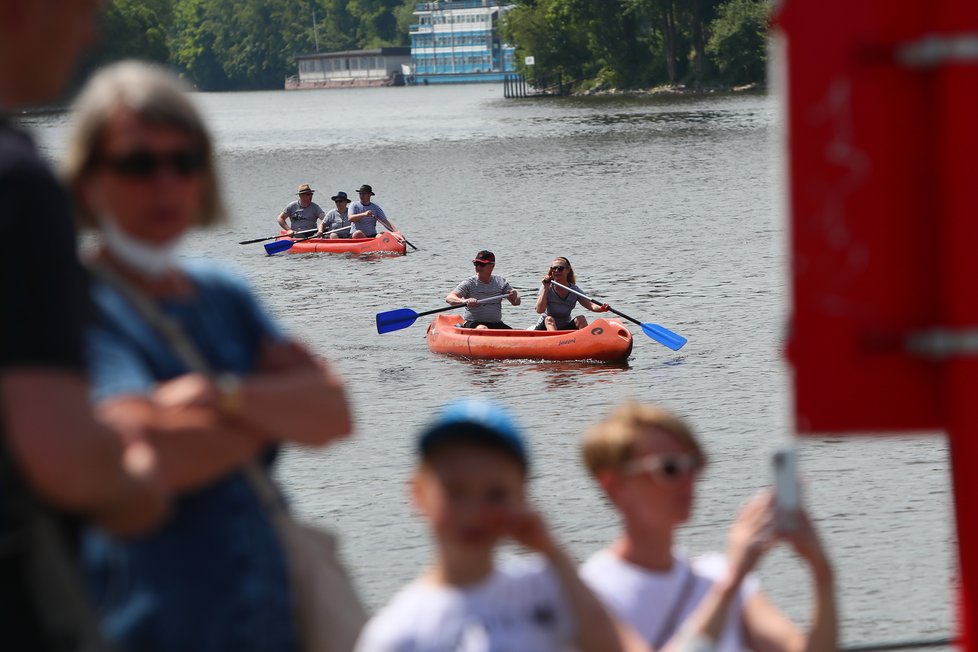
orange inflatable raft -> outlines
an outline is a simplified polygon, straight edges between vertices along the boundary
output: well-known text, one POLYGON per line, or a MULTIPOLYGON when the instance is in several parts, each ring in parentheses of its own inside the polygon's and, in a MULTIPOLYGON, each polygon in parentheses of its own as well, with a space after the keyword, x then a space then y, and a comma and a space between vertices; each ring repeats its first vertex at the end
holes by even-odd
POLYGON ((406 254, 406 244, 399 232, 386 232, 371 238, 343 239, 315 238, 296 241, 288 251, 294 253, 351 253, 355 254, 378 253, 393 255, 401 255, 406 254))
POLYGON ((443 314, 436 317, 428 327, 426 338, 430 351, 480 359, 522 359, 619 361, 627 359, 631 352, 633 342, 631 332, 619 322, 598 317, 582 330, 562 331, 507 330, 465 329, 457 327, 463 320, 459 315, 443 314))

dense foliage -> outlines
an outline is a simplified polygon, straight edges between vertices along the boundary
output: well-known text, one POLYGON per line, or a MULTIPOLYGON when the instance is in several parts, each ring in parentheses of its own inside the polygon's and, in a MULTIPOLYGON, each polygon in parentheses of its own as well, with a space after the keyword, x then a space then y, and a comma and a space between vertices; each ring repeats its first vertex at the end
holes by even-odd
POLYGON ((665 83, 703 85, 719 82, 740 84, 764 81, 766 52, 765 48, 770 0, 514 0, 517 7, 507 14, 504 31, 506 38, 517 46, 517 60, 522 72, 539 85, 560 75, 564 82, 584 87, 593 86, 624 88, 648 87, 665 83), (529 54, 535 59, 533 67, 522 64, 529 54))
POLYGON ((108 0, 103 21, 102 44, 83 68, 87 71, 102 63, 127 57, 135 57, 172 65, 201 90, 281 88, 286 77, 296 72, 295 54, 321 51, 356 49, 408 44, 408 27, 412 21, 415 2, 402 0, 108 0))
MULTIPOLYGON (((565 80, 583 86, 640 87, 666 83, 741 83, 763 81, 767 22, 770 0, 512 0, 516 6, 505 15, 504 38, 517 46, 518 62, 533 54, 536 65, 521 70, 535 82, 560 74, 565 80)), ((286 76, 296 73, 295 54, 407 44, 416 0, 109 0, 105 11, 102 45, 85 65, 86 71, 103 62, 126 57, 137 57, 170 64, 201 90, 281 88, 286 76)))

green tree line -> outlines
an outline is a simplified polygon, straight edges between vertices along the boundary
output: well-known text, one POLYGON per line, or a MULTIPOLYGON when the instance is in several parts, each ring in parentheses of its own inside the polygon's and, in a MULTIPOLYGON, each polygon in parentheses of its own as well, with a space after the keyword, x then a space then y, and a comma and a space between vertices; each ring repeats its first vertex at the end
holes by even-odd
MULTIPOLYGON (((515 7, 505 14, 502 36, 517 47, 517 61, 530 80, 540 82, 557 74, 581 86, 644 87, 665 83, 709 84, 718 81, 730 84, 763 81, 765 68, 765 41, 770 0, 514 0, 515 7), (528 54, 535 58, 535 66, 521 65, 528 54)), ((171 65, 200 90, 240 90, 281 88, 286 77, 296 73, 295 55, 303 53, 407 45, 416 0, 109 0, 104 14, 101 45, 83 66, 83 74, 105 62, 133 56, 171 65)))
POLYGON ((100 46, 84 64, 82 75, 107 62, 131 56, 171 65, 198 89, 214 91, 281 88, 286 77, 296 72, 294 55, 320 51, 370 48, 408 44, 408 33, 415 2, 403 0, 109 0, 104 11, 100 46))
POLYGON ((768 22, 771 8, 769 0, 515 0, 516 7, 506 14, 504 37, 516 46, 518 66, 529 79, 541 85, 559 74, 563 80, 584 87, 595 86, 625 89, 649 87, 662 84, 687 84, 695 86, 763 82, 765 78, 768 22), (534 66, 523 65, 526 56, 534 56, 534 66))

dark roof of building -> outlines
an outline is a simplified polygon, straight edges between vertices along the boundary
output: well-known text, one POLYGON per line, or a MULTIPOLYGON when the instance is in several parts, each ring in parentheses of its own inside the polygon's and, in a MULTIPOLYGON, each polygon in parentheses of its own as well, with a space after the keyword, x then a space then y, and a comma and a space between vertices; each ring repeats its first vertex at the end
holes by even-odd
POLYGON ((360 50, 353 50, 299 54, 294 57, 297 59, 326 58, 332 58, 358 56, 410 56, 412 49, 408 46, 394 46, 360 50))

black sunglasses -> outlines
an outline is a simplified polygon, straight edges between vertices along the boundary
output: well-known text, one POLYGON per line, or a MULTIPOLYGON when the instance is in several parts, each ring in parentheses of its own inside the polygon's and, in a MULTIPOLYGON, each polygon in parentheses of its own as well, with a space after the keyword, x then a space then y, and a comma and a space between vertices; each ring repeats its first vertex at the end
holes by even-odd
POLYGON ((492 265, 495 263, 491 263, 483 262, 473 261, 476 267, 480 267, 488 265, 492 265))
POLYGON ((113 158, 105 158, 100 163, 124 177, 135 179, 147 179, 153 177, 162 169, 168 168, 181 177, 189 177, 201 171, 206 165, 204 156, 192 150, 180 150, 163 153, 159 153, 147 150, 136 150, 126 155, 113 158))
POLYGON ((562 265, 557 265, 559 266, 553 266, 549 269, 552 271, 556 271, 559 272, 563 271, 568 268, 562 265))

